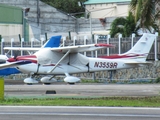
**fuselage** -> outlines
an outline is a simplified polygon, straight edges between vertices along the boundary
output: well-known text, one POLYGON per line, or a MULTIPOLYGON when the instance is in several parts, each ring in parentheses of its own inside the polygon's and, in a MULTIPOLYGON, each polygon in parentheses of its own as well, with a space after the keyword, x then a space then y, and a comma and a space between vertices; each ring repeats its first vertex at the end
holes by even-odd
POLYGON ((70 73, 68 74, 78 73, 91 72, 102 71, 113 70, 130 68, 134 67, 138 67, 138 64, 126 64, 126 61, 130 61, 138 59, 138 60, 143 59, 145 60, 146 56, 145 54, 127 54, 123 55, 123 54, 114 56, 98 58, 94 58, 88 57, 79 53, 74 53, 68 54, 61 62, 60 59, 66 54, 59 52, 54 52, 48 49, 44 49, 37 52, 33 55, 19 56, 15 58, 11 58, 7 60, 10 62, 12 62, 24 60, 30 60, 32 63, 25 65, 21 65, 17 67, 18 70, 24 73, 33 74, 31 73, 40 74, 61 74, 70 73))
POLYGON ((86 65, 76 64, 71 64, 73 63, 67 64, 61 63, 50 73, 49 72, 55 65, 57 63, 51 64, 49 64, 41 65, 34 62, 30 64, 18 66, 17 69, 24 73, 29 73, 44 74, 58 74, 71 73, 69 74, 77 73, 92 72, 101 71, 112 70, 123 69, 135 67, 137 67, 139 66, 134 64, 130 65, 126 64, 125 63, 126 60, 116 59, 112 59, 94 58, 88 58, 88 63, 86 65))

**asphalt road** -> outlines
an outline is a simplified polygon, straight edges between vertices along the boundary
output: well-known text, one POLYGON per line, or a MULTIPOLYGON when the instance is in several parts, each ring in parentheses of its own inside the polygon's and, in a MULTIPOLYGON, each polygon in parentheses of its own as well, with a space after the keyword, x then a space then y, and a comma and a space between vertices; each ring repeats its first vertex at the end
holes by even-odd
POLYGON ((120 120, 159 120, 160 118, 160 108, 144 108, 124 107, 77 107, 71 106, 73 107, 61 106, 16 106, 0 106, 0 120, 11 120, 9 119, 18 120, 52 120, 50 119, 55 120, 88 120, 120 120))
POLYGON ((104 96, 158 96, 160 93, 160 85, 158 84, 89 84, 78 84, 74 85, 62 84, 63 85, 59 84, 53 85, 55 84, 49 85, 27 85, 21 84, 23 85, 5 85, 5 96, 15 96, 13 97, 20 96, 22 97, 27 96, 35 96, 33 97, 40 96, 85 96, 83 97, 91 96, 95 97, 104 96), (46 94, 46 91, 51 91, 53 93, 52 91, 54 91, 57 93, 55 94, 50 94, 46 94))

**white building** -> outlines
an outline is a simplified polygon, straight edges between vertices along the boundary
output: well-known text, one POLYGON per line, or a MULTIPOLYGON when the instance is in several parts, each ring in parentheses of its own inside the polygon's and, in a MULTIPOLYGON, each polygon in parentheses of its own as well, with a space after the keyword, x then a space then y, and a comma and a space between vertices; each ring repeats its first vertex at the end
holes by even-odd
POLYGON ((99 18, 114 17, 119 17, 126 16, 128 15, 129 5, 131 0, 88 0, 88 1, 83 4, 85 4, 86 12, 89 12, 91 14, 91 18, 99 18))
POLYGON ((129 6, 129 5, 131 1, 132 0, 89 0, 85 2, 84 2, 86 13, 89 15, 92 26, 91 25, 92 34, 105 35, 109 34, 109 32, 110 26, 114 19, 118 17, 124 17, 128 16, 129 6), (97 19, 99 19, 99 22, 103 27, 96 28, 92 25, 94 25, 93 21, 97 19))

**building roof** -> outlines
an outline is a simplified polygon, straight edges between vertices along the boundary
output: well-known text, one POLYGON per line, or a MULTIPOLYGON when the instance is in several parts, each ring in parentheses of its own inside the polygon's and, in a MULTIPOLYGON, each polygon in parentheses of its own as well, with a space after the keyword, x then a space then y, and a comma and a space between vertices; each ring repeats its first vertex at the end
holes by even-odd
POLYGON ((131 0, 89 0, 83 3, 86 4, 96 4, 109 3, 114 3, 127 2, 131 2, 131 0))

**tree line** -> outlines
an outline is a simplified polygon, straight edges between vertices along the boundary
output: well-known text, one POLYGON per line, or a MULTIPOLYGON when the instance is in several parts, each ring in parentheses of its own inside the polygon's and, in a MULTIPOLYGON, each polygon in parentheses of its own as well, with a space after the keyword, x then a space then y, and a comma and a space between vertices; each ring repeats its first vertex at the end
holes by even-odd
POLYGON ((156 11, 155 6, 158 4, 160 4, 160 1, 158 0, 131 0, 130 7, 130 11, 129 9, 128 16, 126 18, 122 17, 119 17, 114 20, 111 25, 111 31, 110 33, 112 37, 113 37, 120 33, 125 37, 127 37, 134 33, 137 35, 142 35, 142 33, 148 32, 153 33, 158 32, 160 35, 160 26, 157 21, 160 19, 160 10, 156 11))

